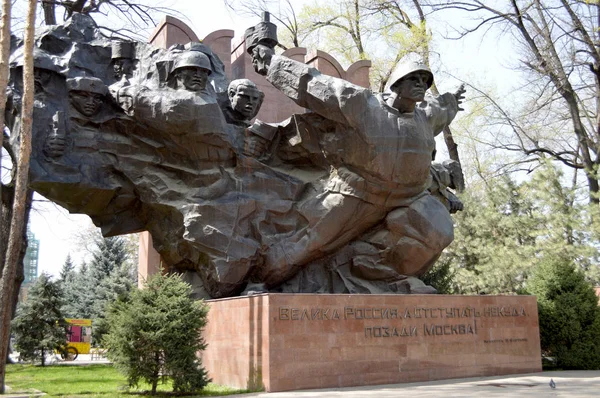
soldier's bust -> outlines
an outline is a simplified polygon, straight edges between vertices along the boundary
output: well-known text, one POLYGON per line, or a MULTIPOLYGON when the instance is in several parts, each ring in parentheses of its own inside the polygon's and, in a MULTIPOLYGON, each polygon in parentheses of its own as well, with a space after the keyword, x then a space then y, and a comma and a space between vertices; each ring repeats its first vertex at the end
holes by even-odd
POLYGON ((178 90, 184 90, 196 92, 205 90, 208 82, 208 76, 212 73, 210 61, 207 55, 199 51, 188 51, 181 54, 175 63, 172 71, 169 77, 168 85, 178 90))
POLYGON ((247 79, 238 79, 232 81, 228 87, 228 102, 223 110, 227 123, 244 126, 250 126, 250 122, 258 114, 264 98, 264 93, 251 81, 247 79))
POLYGON ((97 115, 107 92, 107 88, 103 81, 97 78, 91 77, 77 77, 73 78, 67 79, 67 87, 69 91, 69 97, 71 105, 81 114, 87 117, 92 117, 97 115))

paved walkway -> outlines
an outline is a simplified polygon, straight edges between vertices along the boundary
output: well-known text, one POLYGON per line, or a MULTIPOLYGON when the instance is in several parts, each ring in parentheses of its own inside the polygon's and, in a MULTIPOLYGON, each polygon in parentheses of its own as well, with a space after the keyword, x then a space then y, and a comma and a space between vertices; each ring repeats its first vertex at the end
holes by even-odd
MULTIPOLYGON (((79 354, 76 360, 72 361, 68 361, 62 360, 58 354, 55 354, 46 356, 46 364, 51 365, 79 365, 102 364, 107 364, 111 362, 105 357, 99 358, 95 355, 92 361, 92 354, 79 354)), ((11 355, 11 359, 18 362, 18 356, 11 355)))
POLYGON ((339 389, 307 390, 301 391, 274 393, 259 393, 228 396, 234 398, 258 397, 267 398, 312 398, 367 397, 388 398, 409 397, 440 398, 471 397, 475 398, 504 397, 566 397, 570 398, 589 397, 600 397, 600 371, 557 371, 523 375, 459 379, 440 381, 364 387, 355 387, 339 389), (552 378, 557 388, 552 389, 549 384, 552 378))
MULTIPOLYGON (((409 397, 414 398, 454 398, 527 397, 562 397, 575 398, 600 397, 600 371, 555 371, 522 375, 472 378, 403 384, 296 391, 291 392, 242 394, 227 396, 233 398, 328 398, 351 397, 364 398, 370 397, 385 398, 409 397), (551 379, 555 382, 556 387, 552 389, 549 384, 551 379)), ((76 360, 68 362, 58 361, 62 365, 81 365, 109 363, 105 358, 92 360, 90 355, 80 354, 76 360)))
POLYGON ((94 359, 92 360, 92 354, 79 354, 76 360, 72 361, 64 361, 60 360, 55 364, 62 365, 79 365, 102 364, 107 364, 111 362, 105 357, 99 358, 94 355, 94 359))

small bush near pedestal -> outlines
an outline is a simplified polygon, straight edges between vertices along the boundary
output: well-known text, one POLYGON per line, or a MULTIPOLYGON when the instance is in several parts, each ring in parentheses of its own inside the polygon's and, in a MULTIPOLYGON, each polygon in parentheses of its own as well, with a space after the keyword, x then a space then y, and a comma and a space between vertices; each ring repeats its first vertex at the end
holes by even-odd
POLYGON ((194 392, 200 390, 210 381, 196 353, 206 348, 201 332, 206 323, 208 308, 202 301, 196 301, 190 298, 191 288, 176 275, 165 276, 158 274, 151 277, 140 290, 135 290, 125 299, 119 300, 111 306, 107 317, 108 331, 102 343, 108 348, 108 357, 120 371, 126 375, 130 386, 136 386, 142 380, 150 384, 154 396, 159 380, 172 379, 174 392, 194 392))
POLYGON ((556 367, 564 369, 600 369, 600 309, 598 305, 598 299, 591 284, 586 281, 582 272, 578 271, 571 263, 557 261, 541 263, 529 280, 527 289, 529 293, 537 296, 538 304, 540 333, 542 353, 547 356, 553 358, 556 367))

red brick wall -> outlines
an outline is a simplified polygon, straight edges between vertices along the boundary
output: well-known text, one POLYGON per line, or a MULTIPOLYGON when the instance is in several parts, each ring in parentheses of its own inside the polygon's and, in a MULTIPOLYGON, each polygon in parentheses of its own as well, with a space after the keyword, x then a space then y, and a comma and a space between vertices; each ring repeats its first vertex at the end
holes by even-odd
POLYGON ((203 355, 204 364, 215 382, 240 388, 248 388, 262 384, 268 392, 313 388, 324 388, 395 383, 534 372, 542 371, 536 299, 532 296, 351 295, 328 295, 272 294, 210 301, 209 324, 204 334, 209 346, 203 355))

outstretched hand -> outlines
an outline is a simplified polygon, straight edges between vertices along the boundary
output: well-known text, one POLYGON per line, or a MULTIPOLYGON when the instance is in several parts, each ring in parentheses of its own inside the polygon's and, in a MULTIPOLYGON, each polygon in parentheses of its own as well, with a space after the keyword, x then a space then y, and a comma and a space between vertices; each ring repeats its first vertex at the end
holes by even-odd
POLYGON ((458 106, 458 110, 461 111, 462 111, 465 109, 461 107, 461 105, 465 97, 464 98, 464 94, 466 91, 464 83, 462 84, 461 84, 457 90, 453 95, 455 96, 458 106))
POLYGON ((449 212, 452 214, 456 213, 459 211, 463 211, 464 209, 464 205, 460 199, 454 194, 450 191, 446 189, 446 193, 448 202, 449 212))

